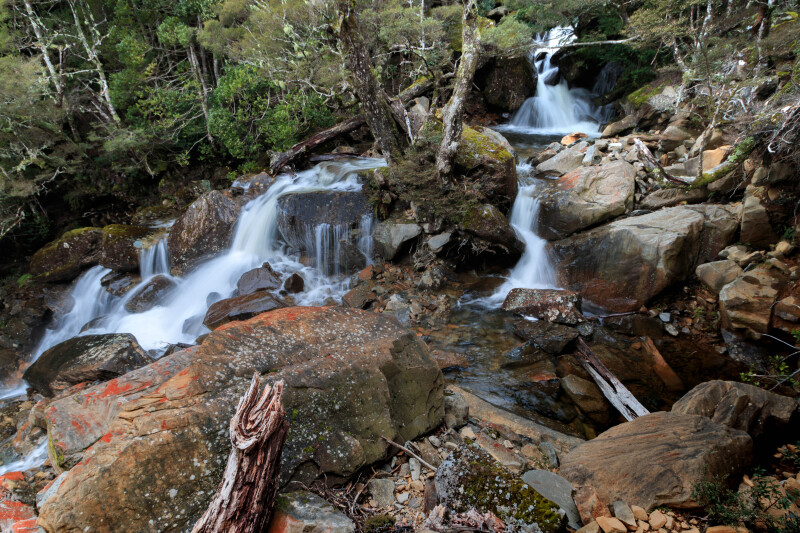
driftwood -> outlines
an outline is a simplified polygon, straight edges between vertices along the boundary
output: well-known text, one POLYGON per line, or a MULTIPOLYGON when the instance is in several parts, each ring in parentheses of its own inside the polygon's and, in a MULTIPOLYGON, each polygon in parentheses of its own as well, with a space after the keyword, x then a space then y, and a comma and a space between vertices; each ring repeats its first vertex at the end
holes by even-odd
POLYGON ((284 152, 279 153, 274 157, 270 163, 270 172, 274 174, 295 159, 302 155, 312 151, 324 143, 346 133, 353 131, 364 125, 367 122, 363 116, 357 116, 313 135, 301 142, 296 144, 284 152))
POLYGON ((580 364, 591 376, 611 404, 629 421, 650 413, 597 357, 580 337, 577 343, 577 352, 575 356, 580 364))
POLYGON ((249 389, 240 401, 230 424, 229 433, 233 445, 222 481, 206 512, 194 526, 192 533, 259 533, 267 529, 278 487, 281 452, 288 433, 289 425, 281 402, 284 385, 282 380, 271 386, 267 385, 259 397, 259 374, 255 373, 249 389))

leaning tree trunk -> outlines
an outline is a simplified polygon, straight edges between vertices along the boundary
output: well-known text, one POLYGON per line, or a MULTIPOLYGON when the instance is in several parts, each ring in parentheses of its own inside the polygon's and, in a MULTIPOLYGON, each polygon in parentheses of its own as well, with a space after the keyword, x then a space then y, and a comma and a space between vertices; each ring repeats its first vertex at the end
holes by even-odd
POLYGON ((259 533, 267 529, 278 487, 281 452, 288 433, 289 425, 281 402, 284 385, 282 380, 271 386, 267 385, 259 397, 259 374, 255 373, 249 389, 239 403, 236 412, 230 422, 230 437, 233 445, 222 481, 206 512, 194 526, 192 533, 259 533))
POLYGON ((443 127, 443 137, 437 155, 436 167, 439 178, 443 181, 450 181, 453 171, 453 164, 461 137, 463 127, 462 118, 466 100, 472 85, 479 58, 480 34, 477 26, 478 18, 477 0, 465 0, 463 13, 462 28, 462 53, 455 83, 454 92, 442 111, 443 127))
POLYGON ((339 18, 339 37, 343 46, 348 66, 352 75, 356 92, 361 102, 366 120, 384 157, 390 162, 401 155, 403 143, 402 136, 395 124, 388 97, 373 74, 371 57, 362 36, 354 8, 355 0, 337 0, 337 7, 339 18))

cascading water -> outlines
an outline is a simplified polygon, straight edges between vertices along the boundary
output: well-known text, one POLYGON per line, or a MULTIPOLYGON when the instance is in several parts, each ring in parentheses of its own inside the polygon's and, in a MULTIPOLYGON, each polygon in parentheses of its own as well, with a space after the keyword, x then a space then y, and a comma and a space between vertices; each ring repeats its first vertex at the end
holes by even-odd
MULTIPOLYGON (((224 253, 202 264, 183 278, 171 277, 176 285, 153 309, 138 313, 129 312, 124 306, 148 281, 158 274, 170 276, 165 237, 142 251, 140 255, 142 282, 122 297, 111 296, 101 284, 101 279, 111 271, 99 266, 89 270, 80 278, 72 292, 74 307, 45 334, 36 351, 36 358, 49 347, 79 334, 132 333, 145 350, 161 352, 171 343, 192 343, 200 335, 209 331, 202 322, 210 302, 231 296, 235 292, 237 282, 243 273, 268 261, 274 270, 285 276, 297 272, 305 279, 305 290, 294 298, 297 305, 319 304, 329 298, 338 299, 348 287, 348 280, 338 272, 338 248, 347 236, 322 225, 317 227, 318 237, 313 239, 316 260, 310 266, 302 264, 297 256, 288 253, 278 231, 279 208, 278 199, 285 194, 325 190, 356 191, 362 189, 357 177, 357 171, 385 166, 383 159, 363 159, 322 163, 309 170, 292 175, 286 174, 278 176, 265 194, 253 200, 244 207, 236 227, 230 248, 224 253)), ((361 232, 354 247, 362 253, 369 253, 371 238, 363 232, 372 228, 372 220, 361 220, 361 232)))
POLYGON ((537 75, 537 86, 535 96, 528 98, 513 116, 509 124, 499 127, 500 131, 520 132, 541 135, 563 135, 575 132, 581 132, 594 137, 599 134, 599 124, 605 121, 605 110, 596 106, 592 101, 593 94, 584 88, 569 88, 567 81, 561 77, 557 66, 552 64, 552 57, 562 45, 572 42, 575 38, 572 28, 557 27, 542 36, 537 36, 535 49, 532 56, 537 75))

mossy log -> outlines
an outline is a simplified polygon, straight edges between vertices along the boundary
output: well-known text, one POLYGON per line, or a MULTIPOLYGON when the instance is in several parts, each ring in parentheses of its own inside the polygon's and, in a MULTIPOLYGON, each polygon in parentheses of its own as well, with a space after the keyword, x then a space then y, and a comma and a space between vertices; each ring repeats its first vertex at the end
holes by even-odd
POLYGON ((700 177, 690 184, 690 188, 702 188, 726 176, 747 159, 754 150, 757 144, 755 136, 750 136, 736 146, 726 160, 719 165, 707 171, 702 173, 700 177))

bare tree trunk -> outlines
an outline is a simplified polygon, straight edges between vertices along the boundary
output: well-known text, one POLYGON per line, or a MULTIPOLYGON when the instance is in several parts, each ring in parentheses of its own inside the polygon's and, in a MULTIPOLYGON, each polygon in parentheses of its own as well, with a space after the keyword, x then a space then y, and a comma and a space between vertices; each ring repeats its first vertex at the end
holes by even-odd
POLYGON ((208 141, 213 144, 214 140, 210 128, 210 121, 208 105, 208 89, 206 84, 205 77, 202 71, 193 42, 190 42, 187 49, 190 64, 197 80, 200 85, 199 94, 201 109, 204 116, 207 136, 208 141))
POLYGON ((442 111, 443 129, 443 137, 437 155, 436 167, 439 178, 444 182, 452 180, 453 164, 461 137, 463 126, 463 113, 466 99, 471 88, 479 57, 480 36, 477 24, 478 18, 477 0, 465 0, 462 23, 462 52, 455 83, 454 92, 442 111))
POLYGON ((394 121, 388 98, 372 72, 372 61, 362 36, 354 10, 355 0, 337 0, 337 8, 340 20, 339 39, 343 46, 347 62, 352 75, 356 92, 361 102, 366 120, 384 157, 390 162, 402 154, 404 141, 394 121))
POLYGON ((255 372, 250 387, 239 403, 236 412, 231 420, 229 432, 233 447, 231 451, 221 484, 207 510, 194 527, 191 533, 262 533, 268 525, 278 487, 281 452, 289 430, 289 425, 281 402, 284 385, 282 380, 271 386, 267 385, 259 397, 259 374, 255 372))
POLYGON ((25 0, 24 4, 28 20, 36 37, 36 46, 39 50, 56 91, 56 101, 60 107, 63 101, 64 87, 61 78, 49 56, 48 47, 44 40, 43 25, 35 11, 33 9, 30 0, 25 0))

